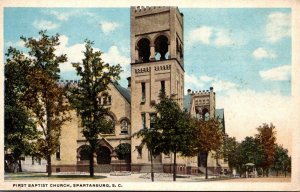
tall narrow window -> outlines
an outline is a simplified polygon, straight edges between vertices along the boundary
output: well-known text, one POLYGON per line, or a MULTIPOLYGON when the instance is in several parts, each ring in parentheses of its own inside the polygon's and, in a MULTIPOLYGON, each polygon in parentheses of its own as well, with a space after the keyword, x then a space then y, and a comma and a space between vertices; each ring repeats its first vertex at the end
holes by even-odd
POLYGON ((58 146, 56 150, 56 159, 59 160, 60 160, 60 146, 58 146))
POLYGON ((161 81, 161 92, 164 96, 165 94, 165 81, 161 81))
POLYGON ((111 96, 108 96, 108 105, 111 105, 111 100, 112 102, 111 96))
POLYGON ((33 155, 32 157, 32 165, 34 165, 35 160, 33 155))
POLYGON ((129 124, 127 120, 122 120, 121 123, 121 133, 126 134, 128 133, 128 124, 129 124))
POLYGON ((144 113, 141 114, 142 120, 142 129, 145 129, 146 127, 146 114, 144 113))
POLYGON ((145 103, 146 99, 146 91, 145 82, 143 82, 141 83, 142 93, 141 102, 144 103, 145 103))
POLYGON ((151 113, 150 116, 150 128, 154 128, 154 127, 156 123, 156 117, 157 117, 156 113, 151 113))

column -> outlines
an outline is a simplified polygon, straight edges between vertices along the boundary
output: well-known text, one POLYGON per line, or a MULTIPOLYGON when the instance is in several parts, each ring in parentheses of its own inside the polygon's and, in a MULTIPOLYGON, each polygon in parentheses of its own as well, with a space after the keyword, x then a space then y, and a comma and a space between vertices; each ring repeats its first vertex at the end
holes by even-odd
POLYGON ((156 60, 155 57, 155 45, 154 44, 150 44, 150 61, 155 61, 156 60))

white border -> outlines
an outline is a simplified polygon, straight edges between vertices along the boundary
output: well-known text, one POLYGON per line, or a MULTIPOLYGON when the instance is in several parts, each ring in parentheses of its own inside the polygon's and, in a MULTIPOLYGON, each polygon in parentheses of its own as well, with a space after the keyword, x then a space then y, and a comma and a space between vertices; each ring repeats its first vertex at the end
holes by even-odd
MULTIPOLYGON (((147 190, 145 191, 155 190, 203 190, 208 191, 213 190, 228 191, 242 190, 279 191, 300 191, 300 170, 299 166, 300 160, 300 116, 300 83, 300 76, 300 0, 228 0, 224 1, 220 0, 202 0, 196 1, 192 0, 180 1, 159 1, 155 0, 149 1, 138 1, 130 2, 123 0, 110 1, 100 0, 88 0, 90 1, 82 0, 73 1, 69 0, 60 1, 44 0, 3 0, 0 3, 0 20, 2 24, 0 28, 1 41, 0 52, 0 60, 2 64, 0 68, 2 75, 0 75, 0 83, 4 88, 3 47, 4 43, 3 24, 4 19, 3 12, 4 7, 72 7, 76 8, 83 7, 111 7, 148 6, 160 5, 163 6, 177 6, 180 8, 192 7, 203 8, 292 8, 292 85, 293 115, 289 119, 294 125, 292 128, 293 132, 292 159, 292 178, 290 183, 277 183, 263 182, 259 183, 241 182, 190 182, 186 183, 180 182, 164 182, 144 183, 138 182, 134 183, 126 182, 122 182, 123 188, 98 188, 93 190, 147 190)), ((4 116, 3 110, 4 102, 3 87, 0 96, 1 115, 0 122, 1 127, 0 140, 0 169, 0 182, 1 190, 18 190, 18 188, 12 188, 12 183, 33 183, 32 181, 4 181, 3 165, 4 153, 4 143, 3 128, 4 122, 2 117, 4 116)), ((90 181, 86 182, 81 180, 63 181, 34 181, 34 183, 70 183, 94 183, 90 181)), ((92 190, 91 188, 42 188, 39 190, 92 190)), ((37 190, 37 188, 20 188, 23 190, 37 190)))

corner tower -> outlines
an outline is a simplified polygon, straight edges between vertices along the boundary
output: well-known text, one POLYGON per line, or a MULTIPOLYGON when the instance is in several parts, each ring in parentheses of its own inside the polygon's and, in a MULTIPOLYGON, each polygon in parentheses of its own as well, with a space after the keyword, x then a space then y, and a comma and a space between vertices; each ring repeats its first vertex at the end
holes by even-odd
MULTIPOLYGON (((184 80, 183 43, 183 14, 179 11, 177 7, 132 7, 131 10, 131 100, 132 134, 143 128, 148 128, 153 125, 151 121, 153 116, 156 115, 153 105, 158 102, 160 90, 169 96, 174 94, 179 104, 183 109, 184 80)), ((132 171, 141 171, 141 165, 150 163, 147 149, 137 149, 140 143, 140 139, 132 138, 132 171)), ((162 157, 158 157, 157 162, 162 162, 162 157)))

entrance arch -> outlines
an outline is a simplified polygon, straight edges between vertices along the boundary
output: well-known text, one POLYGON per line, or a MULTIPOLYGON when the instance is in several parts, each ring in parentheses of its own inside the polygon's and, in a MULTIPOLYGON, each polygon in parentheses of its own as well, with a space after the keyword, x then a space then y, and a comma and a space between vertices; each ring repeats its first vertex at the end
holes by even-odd
POLYGON ((96 155, 97 153, 97 164, 110 164, 111 162, 111 152, 109 148, 105 146, 100 146, 99 149, 98 148, 96 155))

